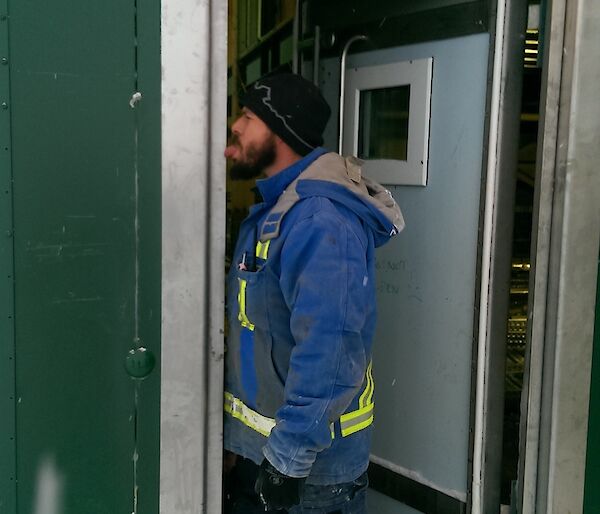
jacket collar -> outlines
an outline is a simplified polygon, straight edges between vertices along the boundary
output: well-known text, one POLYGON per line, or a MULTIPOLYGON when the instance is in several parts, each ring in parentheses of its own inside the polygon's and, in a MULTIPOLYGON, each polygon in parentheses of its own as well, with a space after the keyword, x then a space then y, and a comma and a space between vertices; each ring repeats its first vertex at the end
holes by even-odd
POLYGON ((307 167, 319 157, 328 151, 322 147, 318 147, 304 157, 287 168, 268 178, 255 181, 256 185, 265 203, 274 203, 284 191, 290 183, 296 179, 307 167))

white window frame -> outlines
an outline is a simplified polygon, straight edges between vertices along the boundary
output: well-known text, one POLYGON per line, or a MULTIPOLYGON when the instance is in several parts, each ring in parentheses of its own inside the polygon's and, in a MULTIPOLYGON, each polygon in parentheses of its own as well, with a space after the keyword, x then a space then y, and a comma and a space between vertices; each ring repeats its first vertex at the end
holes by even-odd
POLYGON ((344 107, 345 113, 344 131, 342 144, 343 154, 357 156, 358 147, 360 104, 360 92, 367 90, 388 88, 410 85, 409 116, 409 129, 407 147, 407 160, 385 159, 368 159, 368 175, 386 185, 405 185, 426 186, 427 180, 430 113, 433 58, 428 58, 405 61, 391 64, 350 68, 346 70, 346 87, 344 107))

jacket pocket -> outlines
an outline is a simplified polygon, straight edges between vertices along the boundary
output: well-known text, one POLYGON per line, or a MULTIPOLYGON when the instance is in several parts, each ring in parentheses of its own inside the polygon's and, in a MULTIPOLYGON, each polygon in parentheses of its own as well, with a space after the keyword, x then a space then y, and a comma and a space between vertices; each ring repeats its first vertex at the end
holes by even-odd
POLYGON ((237 317, 241 325, 253 331, 256 325, 266 329, 267 321, 266 313, 265 276, 264 272, 260 270, 256 272, 238 270, 237 274, 238 286, 238 293, 237 297, 238 311, 237 317))
POLYGON ((273 358, 273 343, 272 328, 270 324, 267 301, 267 290, 269 278, 265 270, 261 269, 255 272, 238 270, 237 274, 238 284, 238 320, 242 326, 241 339, 242 352, 241 356, 242 368, 247 370, 246 375, 250 376, 250 366, 255 376, 256 385, 249 388, 244 384, 244 390, 253 390, 255 394, 252 398, 254 408, 263 415, 274 417, 276 411, 283 404, 283 394, 284 382, 278 373, 273 358))

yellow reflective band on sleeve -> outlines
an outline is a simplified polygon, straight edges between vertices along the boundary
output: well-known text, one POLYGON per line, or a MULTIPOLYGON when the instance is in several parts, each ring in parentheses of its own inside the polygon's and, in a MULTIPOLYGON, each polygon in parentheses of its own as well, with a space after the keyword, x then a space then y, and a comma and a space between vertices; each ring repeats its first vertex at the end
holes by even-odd
MULTIPOLYGON (((341 433, 342 437, 346 437, 366 428, 373 423, 374 415, 374 404, 372 400, 374 391, 374 382, 372 374, 372 363, 370 363, 367 369, 365 376, 367 383, 364 390, 359 399, 359 409, 347 413, 342 415, 339 420, 341 433)), ((266 437, 268 437, 275 424, 275 420, 264 416, 258 413, 247 406, 239 399, 233 396, 231 393, 225 392, 225 398, 224 411, 239 420, 247 426, 266 437)), ((335 439, 334 423, 330 423, 330 428, 331 438, 335 439)), ((240 316, 242 311, 242 303, 240 300, 240 316)), ((250 324, 253 330, 254 326, 250 324)))
POLYGON ((362 408, 366 406, 367 404, 371 402, 374 388, 373 386, 372 371, 372 360, 368 365, 365 376, 367 383, 364 390, 359 399, 359 407, 362 408))
POLYGON ((370 380, 371 387, 368 395, 366 399, 366 403, 365 406, 373 403, 374 385, 374 381, 372 373, 372 362, 371 362, 367 370, 367 374, 368 380, 370 380))
POLYGON ((255 329, 254 324, 251 323, 246 314, 246 291, 247 281, 238 277, 239 284, 238 303, 239 308, 238 319, 243 327, 245 327, 252 331, 255 329))
POLYGON ((267 259, 268 251, 271 240, 269 240, 264 243, 260 241, 259 240, 256 246, 256 257, 265 260, 267 259))
POLYGON ((367 427, 373 423, 373 414, 374 404, 372 403, 365 407, 348 413, 341 416, 340 421, 340 425, 342 437, 346 437, 367 427))
POLYGON ((359 409, 347 413, 341 416, 340 421, 341 436, 345 437, 370 426, 373 422, 373 417, 374 405, 373 401, 374 387, 374 382, 372 374, 372 360, 368 366, 365 375, 366 385, 364 390, 359 398, 359 409))
POLYGON ((231 393, 225 392, 224 410, 234 418, 239 420, 245 425, 266 437, 268 437, 276 423, 274 419, 266 417, 258 413, 247 406, 239 399, 233 396, 231 393))

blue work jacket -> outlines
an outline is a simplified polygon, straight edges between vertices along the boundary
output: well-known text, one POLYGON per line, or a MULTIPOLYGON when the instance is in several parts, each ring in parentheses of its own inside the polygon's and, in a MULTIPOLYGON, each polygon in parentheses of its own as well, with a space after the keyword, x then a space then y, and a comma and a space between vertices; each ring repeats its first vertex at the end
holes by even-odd
POLYGON ((266 457, 280 472, 293 477, 307 477, 310 484, 335 484, 348 482, 360 476, 367 468, 374 408, 374 387, 371 362, 371 350, 376 318, 374 250, 403 228, 404 223, 399 209, 389 191, 361 176, 360 162, 319 148, 292 166, 267 179, 256 181, 263 202, 252 207, 241 227, 228 279, 228 308, 229 328, 226 357, 224 445, 227 449, 259 463, 266 457))

